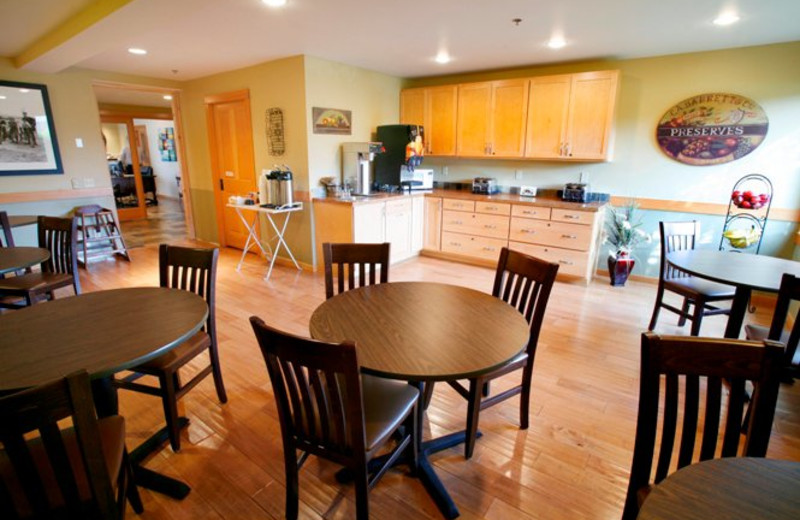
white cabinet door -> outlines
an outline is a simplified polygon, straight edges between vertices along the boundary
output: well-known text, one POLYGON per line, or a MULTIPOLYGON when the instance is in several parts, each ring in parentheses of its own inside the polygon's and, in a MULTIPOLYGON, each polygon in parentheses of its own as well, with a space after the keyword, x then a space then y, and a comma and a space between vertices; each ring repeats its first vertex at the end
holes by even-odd
POLYGON ((390 259, 392 263, 410 257, 412 248, 411 241, 412 207, 412 201, 409 199, 395 200, 386 202, 385 221, 385 240, 391 244, 390 259))
POLYGON ((369 203, 367 204, 357 204, 353 206, 353 240, 357 243, 381 243, 386 241, 385 236, 385 203, 369 203))
POLYGON ((412 212, 411 235, 411 244, 412 254, 415 255, 419 253, 423 248, 423 244, 425 217, 425 197, 421 196, 415 196, 412 200, 412 212))

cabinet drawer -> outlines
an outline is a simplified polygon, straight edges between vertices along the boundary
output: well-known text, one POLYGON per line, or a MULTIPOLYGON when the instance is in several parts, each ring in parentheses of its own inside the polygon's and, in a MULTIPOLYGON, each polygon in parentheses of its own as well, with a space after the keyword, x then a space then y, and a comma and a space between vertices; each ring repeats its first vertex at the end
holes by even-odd
POLYGON ((565 274, 583 277, 588 276, 587 271, 589 257, 588 253, 552 247, 543 246, 511 241, 509 244, 509 248, 535 257, 540 259, 559 264, 559 274, 565 274))
POLYGON ((551 219, 554 221, 571 223, 575 224, 592 225, 596 213, 583 211, 559 209, 560 208, 553 208, 552 210, 551 219))
POLYGON ((475 202, 475 212, 485 214, 510 215, 511 209, 511 205, 509 204, 492 202, 475 202))
POLYGON ((576 250, 585 251, 590 249, 592 233, 592 228, 588 226, 530 219, 525 219, 512 217, 509 235, 510 240, 552 246, 576 250))
POLYGON ((386 207, 385 211, 387 216, 392 215, 400 215, 404 213, 410 214, 412 209, 412 201, 409 199, 405 199, 403 200, 394 200, 386 201, 386 207))
POLYGON ((454 232, 487 237, 507 239, 509 232, 509 218, 506 216, 488 215, 484 214, 468 213, 457 211, 446 210, 443 212, 442 231, 454 232))
POLYGON ((471 201, 456 199, 449 199, 445 198, 443 201, 443 209, 448 210, 463 211, 470 212, 474 212, 475 208, 475 203, 471 201))
POLYGON ((443 232, 441 250, 445 252, 455 253, 473 257, 495 261, 498 261, 500 252, 503 247, 507 246, 508 242, 504 240, 461 234, 457 233, 443 232))
POLYGON ((550 208, 522 205, 513 205, 511 215, 514 217, 518 217, 531 218, 545 220, 550 220, 551 216, 551 210, 550 208))

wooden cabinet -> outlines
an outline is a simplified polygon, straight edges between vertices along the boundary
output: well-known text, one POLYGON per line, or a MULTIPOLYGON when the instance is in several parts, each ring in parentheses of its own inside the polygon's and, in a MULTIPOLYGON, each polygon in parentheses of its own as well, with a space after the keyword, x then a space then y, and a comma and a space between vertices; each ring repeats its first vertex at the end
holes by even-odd
POLYGON ((530 79, 530 91, 527 115, 527 133, 525 147, 525 157, 547 159, 586 160, 606 160, 610 156, 614 112, 619 71, 600 71, 567 75, 535 78, 530 79))
POLYGON ((510 204, 479 202, 451 199, 443 199, 443 207, 441 225, 441 251, 496 262, 499 257, 500 250, 508 244, 510 204))
POLYGON ((384 231, 385 241, 391 243, 390 254, 390 262, 393 263, 412 256, 412 200, 408 198, 403 199, 386 201, 385 205, 385 216, 384 231))
POLYGON ((526 114, 528 103, 528 79, 519 79, 458 85, 458 109, 456 149, 459 156, 523 157, 524 153, 526 114))
POLYGON ((457 85, 448 86, 410 89, 401 91, 400 122, 406 124, 418 124, 423 125, 425 133, 425 153, 429 155, 446 156, 456 155, 456 127, 457 85))
POLYGON ((442 198, 424 197, 424 218, 423 241, 423 250, 439 251, 441 247, 441 231, 442 209, 442 198))
POLYGON ((372 204, 354 205, 352 208, 352 227, 353 231, 352 242, 361 243, 381 243, 386 241, 385 232, 385 203, 370 203, 372 204))

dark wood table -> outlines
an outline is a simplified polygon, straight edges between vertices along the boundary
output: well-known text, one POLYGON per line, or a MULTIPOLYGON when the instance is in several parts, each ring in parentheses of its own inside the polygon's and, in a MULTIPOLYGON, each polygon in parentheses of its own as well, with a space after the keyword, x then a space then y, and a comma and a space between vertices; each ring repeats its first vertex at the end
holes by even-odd
MULTIPOLYGON (((36 305, 0 316, 0 392, 20 390, 62 377, 76 370, 86 369, 92 378, 98 415, 104 416, 118 413, 117 395, 110 378, 117 372, 132 368, 170 350, 195 334, 204 325, 208 312, 208 305, 202 298, 191 292, 156 287, 118 289, 88 293, 36 305)), ((182 499, 190 490, 186 484, 146 469, 139 464, 153 448, 161 445, 167 438, 166 427, 130 454, 135 466, 137 484, 182 499)))
MULTIPOLYGON (((414 382, 422 390, 425 382, 442 381, 471 377, 488 372, 505 364, 525 348, 529 335, 529 326, 521 314, 503 301, 488 294, 458 286, 421 282, 399 282, 374 285, 344 292, 326 301, 315 310, 310 321, 311 337, 338 343, 346 339, 356 341, 359 362, 364 373, 414 382)), ((419 477, 445 517, 456 518, 460 513, 428 461, 428 455, 465 442, 465 431, 421 443, 419 477)), ((418 423, 421 429, 424 410, 418 405, 418 423)))
POLYGON ((752 290, 778 293, 783 273, 789 273, 800 277, 800 262, 780 258, 724 251, 704 250, 686 250, 667 254, 667 261, 673 266, 694 276, 729 285, 736 286, 735 294, 724 337, 739 338, 752 290))
POLYGON ((46 260, 50 257, 50 253, 46 248, 32 247, 0 247, 0 275, 15 271, 36 265, 46 260))
POLYGON ((654 488, 645 501, 637 520, 714 520, 767 519, 776 520, 800 518, 800 462, 757 458, 722 458, 690 465, 669 476, 654 488))

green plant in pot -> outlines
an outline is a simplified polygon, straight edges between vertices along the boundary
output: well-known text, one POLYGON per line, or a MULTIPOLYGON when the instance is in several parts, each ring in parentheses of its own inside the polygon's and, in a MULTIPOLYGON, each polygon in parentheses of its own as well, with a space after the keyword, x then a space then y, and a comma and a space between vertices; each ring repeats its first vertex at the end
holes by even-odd
POLYGON ((605 241, 613 246, 608 258, 608 266, 611 286, 620 286, 624 285, 635 264, 632 251, 641 243, 650 241, 650 236, 641 229, 641 215, 637 215, 638 205, 635 200, 631 200, 618 207, 610 206, 607 216, 605 241))

